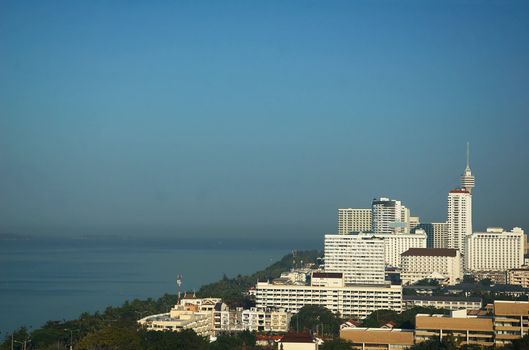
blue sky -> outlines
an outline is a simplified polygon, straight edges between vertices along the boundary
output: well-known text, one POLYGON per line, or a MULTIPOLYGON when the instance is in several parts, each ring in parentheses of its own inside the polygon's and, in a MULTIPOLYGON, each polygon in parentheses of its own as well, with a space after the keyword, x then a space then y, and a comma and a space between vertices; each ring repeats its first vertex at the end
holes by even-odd
POLYGON ((97 234, 258 237, 264 235, 314 238, 335 230, 337 207, 368 207, 373 197, 386 196, 402 200, 423 222, 446 220, 446 192, 457 185, 465 164, 465 142, 471 141, 471 161, 477 184, 474 196, 474 227, 500 226, 529 228, 529 137, 529 3, 525 1, 163 1, 144 2, 92 1, 1 1, 0 6, 0 232, 45 235, 97 234))

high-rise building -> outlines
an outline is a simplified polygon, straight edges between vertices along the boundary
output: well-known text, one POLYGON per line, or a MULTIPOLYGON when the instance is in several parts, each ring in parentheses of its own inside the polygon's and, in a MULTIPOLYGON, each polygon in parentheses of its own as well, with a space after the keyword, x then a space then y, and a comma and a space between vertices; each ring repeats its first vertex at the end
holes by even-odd
POLYGON ((427 233, 427 248, 447 248, 448 232, 448 226, 446 222, 441 223, 421 223, 416 227, 422 229, 427 233))
POLYGON ((367 234, 329 235, 325 235, 324 250, 325 272, 330 272, 343 273, 345 283, 352 284, 379 284, 384 283, 385 276, 384 251, 384 241, 371 235, 367 234))
POLYGON ((524 262, 524 231, 520 228, 516 227, 510 232, 506 232, 501 228, 488 228, 486 232, 477 232, 467 237, 465 257, 466 267, 469 271, 501 271, 505 272, 509 269, 518 268, 522 266, 524 262))
POLYGON ((448 197, 448 219, 447 223, 448 227, 446 248, 457 249, 464 253, 465 251, 466 237, 472 234, 472 196, 469 191, 463 188, 464 189, 455 189, 450 191, 448 197))
POLYGON ((407 208, 399 201, 383 197, 378 199, 375 198, 372 202, 372 231, 377 234, 396 233, 408 233, 409 231, 408 221, 410 213, 408 208, 407 208))
POLYGON ((470 167, 469 154, 469 143, 467 143, 467 162, 465 170, 462 176, 461 177, 461 188, 465 189, 470 193, 472 193, 472 191, 475 186, 475 178, 472 174, 470 167))
POLYGON ((348 234, 352 232, 362 232, 371 231, 371 222, 372 220, 371 209, 365 209, 345 208, 343 209, 338 209, 338 234, 348 234))

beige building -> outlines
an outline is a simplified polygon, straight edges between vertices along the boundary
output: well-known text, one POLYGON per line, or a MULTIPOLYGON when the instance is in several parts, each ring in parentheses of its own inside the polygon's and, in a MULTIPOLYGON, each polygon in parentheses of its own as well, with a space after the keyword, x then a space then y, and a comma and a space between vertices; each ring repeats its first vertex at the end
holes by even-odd
POLYGON ((401 255, 401 277, 403 284, 411 284, 423 279, 436 279, 444 281, 449 284, 455 284, 464 278, 462 269, 461 256, 459 251, 455 249, 431 248, 412 248, 401 255))
POLYGON ((518 339, 529 333, 529 302, 519 301, 494 301, 494 319, 495 341, 496 346, 503 346, 511 343, 513 340, 518 339))
POLYGON ((468 316, 466 310, 460 310, 452 312, 450 316, 435 314, 430 315, 426 314, 418 314, 416 318, 415 342, 418 343, 438 337, 441 341, 444 337, 452 336, 458 345, 462 345, 473 344, 485 346, 494 346, 494 332, 493 317, 468 316))
POLYGON ((355 327, 353 328, 345 328, 340 330, 340 338, 348 341, 352 343, 352 349, 367 350, 402 349, 406 349, 414 344, 414 331, 410 330, 381 328, 367 328, 355 327))
POLYGON ((365 209, 346 208, 342 209, 338 209, 338 234, 348 234, 352 232, 362 232, 371 231, 372 220, 371 209, 365 209))
POLYGON ((525 267, 527 268, 524 268, 512 269, 507 272, 507 283, 509 284, 520 285, 524 288, 529 288, 529 268, 525 267))
POLYGON ((449 336, 454 338, 455 342, 460 346, 465 345, 475 345, 487 347, 495 346, 500 347, 510 344, 514 340, 519 339, 529 332, 529 302, 519 301, 495 301, 492 308, 488 311, 468 312, 464 310, 452 311, 450 315, 434 314, 417 314, 415 320, 416 330, 407 330, 376 328, 362 328, 348 327, 341 329, 339 337, 351 341, 354 349, 375 350, 401 349, 415 344, 434 339, 442 339, 449 336))

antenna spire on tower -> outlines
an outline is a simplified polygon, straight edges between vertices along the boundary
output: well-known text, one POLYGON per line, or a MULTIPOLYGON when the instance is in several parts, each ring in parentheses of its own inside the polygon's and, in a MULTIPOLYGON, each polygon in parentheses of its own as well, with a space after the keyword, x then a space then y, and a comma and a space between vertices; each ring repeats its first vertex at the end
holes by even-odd
POLYGON ((467 168, 470 168, 470 160, 469 162, 470 154, 469 147, 469 143, 467 140, 467 168))

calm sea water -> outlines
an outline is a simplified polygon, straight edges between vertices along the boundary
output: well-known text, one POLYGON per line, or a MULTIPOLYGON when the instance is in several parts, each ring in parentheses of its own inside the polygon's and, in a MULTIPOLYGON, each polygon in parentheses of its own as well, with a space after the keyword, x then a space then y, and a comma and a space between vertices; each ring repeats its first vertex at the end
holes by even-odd
POLYGON ((35 328, 50 320, 72 319, 85 311, 92 312, 103 309, 109 305, 120 305, 127 299, 152 297, 156 298, 166 293, 176 293, 176 274, 183 274, 183 289, 194 290, 206 283, 220 279, 224 273, 230 277, 240 274, 248 274, 263 268, 276 261, 289 252, 290 247, 284 245, 224 242, 197 242, 121 240, 65 240, 55 239, 33 240, 0 240, 0 330, 3 334, 23 325, 35 328))

